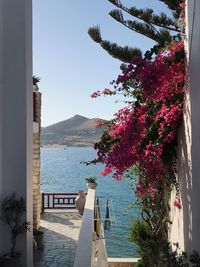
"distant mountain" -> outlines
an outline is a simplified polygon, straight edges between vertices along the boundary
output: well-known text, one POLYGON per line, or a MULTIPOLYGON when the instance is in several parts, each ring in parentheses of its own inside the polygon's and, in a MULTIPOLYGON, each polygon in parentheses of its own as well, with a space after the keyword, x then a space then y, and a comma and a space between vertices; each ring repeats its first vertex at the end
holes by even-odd
POLYGON ((91 146, 98 141, 99 141, 104 129, 102 128, 98 128, 96 127, 97 121, 102 120, 103 119, 94 118, 90 119, 80 115, 76 115, 71 118, 61 122, 42 128, 41 135, 41 142, 42 146, 66 145, 67 146, 91 146))

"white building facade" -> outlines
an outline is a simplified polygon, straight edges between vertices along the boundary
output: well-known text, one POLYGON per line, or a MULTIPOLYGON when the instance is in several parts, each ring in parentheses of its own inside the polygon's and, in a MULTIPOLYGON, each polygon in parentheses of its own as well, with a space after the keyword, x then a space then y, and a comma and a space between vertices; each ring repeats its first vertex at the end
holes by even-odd
POLYGON ((190 252, 195 249, 200 252, 200 192, 200 15, 200 0, 188 0, 186 4, 186 20, 187 26, 186 35, 186 45, 188 64, 189 81, 184 110, 184 121, 179 133, 178 169, 178 173, 177 175, 179 180, 182 204, 182 209, 172 208, 171 219, 173 223, 171 227, 170 238, 172 242, 179 242, 179 244, 183 250, 190 252))
MULTIPOLYGON (((32 115, 33 110, 32 71, 32 0, 0 0, 0 202, 5 197, 10 195, 12 192, 16 192, 19 196, 23 196, 26 201, 27 211, 24 220, 32 223, 32 153, 33 119, 32 115)), ((32 232, 19 235, 17 242, 17 250, 21 252, 23 267, 33 267, 32 246, 32 232)), ((10 246, 10 233, 8 228, 4 223, 0 222, 0 255, 9 252, 10 246)))

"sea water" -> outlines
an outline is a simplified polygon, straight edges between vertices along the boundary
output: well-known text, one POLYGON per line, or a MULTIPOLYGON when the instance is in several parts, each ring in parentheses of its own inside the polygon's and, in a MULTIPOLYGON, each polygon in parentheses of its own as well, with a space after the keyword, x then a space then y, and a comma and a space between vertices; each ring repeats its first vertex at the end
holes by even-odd
POLYGON ((80 162, 91 160, 96 157, 96 153, 94 149, 90 147, 71 147, 67 148, 41 148, 41 190, 44 192, 55 192, 59 193, 66 192, 77 192, 82 189, 86 191, 87 188, 85 180, 86 176, 96 176, 98 185, 96 189, 96 196, 99 197, 99 205, 101 209, 101 217, 103 223, 104 221, 107 201, 108 199, 109 210, 111 223, 110 230, 105 231, 106 248, 109 257, 137 257, 136 246, 128 241, 128 239, 130 232, 130 227, 132 220, 138 217, 138 211, 132 208, 130 210, 130 205, 134 203, 134 193, 131 188, 131 184, 129 180, 115 181, 111 176, 107 177, 101 176, 100 173, 104 167, 100 164, 87 166, 80 162))

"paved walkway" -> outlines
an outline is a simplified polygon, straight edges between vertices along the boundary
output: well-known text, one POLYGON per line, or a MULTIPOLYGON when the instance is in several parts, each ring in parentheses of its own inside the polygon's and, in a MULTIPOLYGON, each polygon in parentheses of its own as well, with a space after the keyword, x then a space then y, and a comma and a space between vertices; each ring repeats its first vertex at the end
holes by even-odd
POLYGON ((34 267, 73 267, 74 260, 75 256, 76 248, 81 222, 82 217, 76 212, 47 212, 42 215, 41 222, 41 226, 40 230, 44 232, 42 236, 42 245, 38 244, 38 249, 34 256, 34 267))

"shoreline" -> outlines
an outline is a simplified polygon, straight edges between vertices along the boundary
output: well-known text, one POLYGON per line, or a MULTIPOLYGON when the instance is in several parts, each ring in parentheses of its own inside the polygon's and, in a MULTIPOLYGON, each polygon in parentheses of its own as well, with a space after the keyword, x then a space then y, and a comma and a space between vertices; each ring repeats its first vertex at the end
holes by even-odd
POLYGON ((40 148, 61 148, 66 149, 72 147, 92 147, 95 145, 93 144, 82 144, 68 145, 70 146, 65 145, 53 144, 51 145, 41 145, 40 148))

